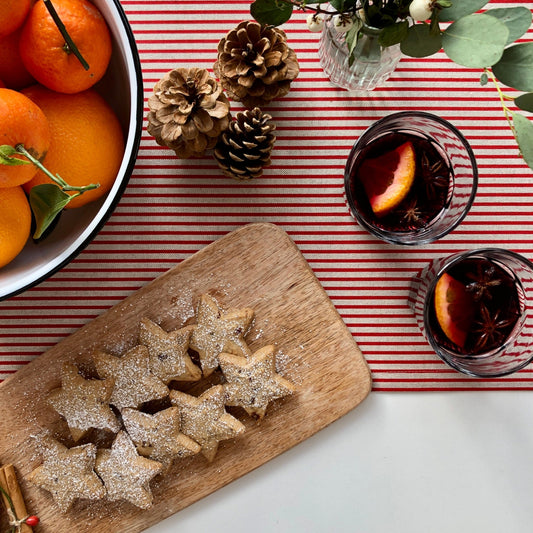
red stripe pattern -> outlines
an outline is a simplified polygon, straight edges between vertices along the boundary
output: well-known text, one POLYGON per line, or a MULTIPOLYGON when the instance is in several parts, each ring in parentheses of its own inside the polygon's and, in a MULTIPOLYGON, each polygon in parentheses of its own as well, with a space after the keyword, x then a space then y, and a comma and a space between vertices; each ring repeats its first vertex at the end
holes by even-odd
MULTIPOLYGON (((271 221, 286 230, 303 253, 357 341, 371 366, 375 391, 483 389, 533 389, 533 369, 529 367, 512 376, 490 380, 472 379, 446 367, 438 360, 419 331, 407 303, 410 277, 434 258, 474 247, 489 246, 507 247, 533 260, 533 174, 521 159, 493 86, 479 84, 480 71, 455 66, 442 53, 423 60, 404 58, 386 85, 371 93, 354 96, 331 85, 319 66, 317 51, 319 35, 307 32, 304 13, 298 13, 283 27, 300 60, 301 72, 288 95, 268 108, 277 125, 277 139, 270 166, 262 177, 251 183, 239 183, 222 175, 212 157, 179 161, 170 150, 158 146, 144 128, 137 163, 129 185, 114 214, 97 237, 71 264, 38 286, 0 304, 0 380, 6 377, 131 293, 219 237, 249 222, 271 221), (454 123, 469 140, 478 160, 480 178, 477 198, 467 218, 451 235, 432 245, 405 248, 385 244, 369 236, 350 217, 343 201, 343 169, 354 140, 375 120, 396 111, 417 109, 432 112, 454 123)), ((212 0, 201 8, 191 0, 121 0, 139 47, 143 71, 145 101, 162 75, 178 65, 213 69, 218 41, 241 20, 249 19, 249 0, 212 0)), ((490 7, 521 6, 524 2, 492 1, 490 7)), ((243 108, 237 103, 231 103, 234 113, 243 108)), ((531 40, 532 31, 523 40, 531 40)))

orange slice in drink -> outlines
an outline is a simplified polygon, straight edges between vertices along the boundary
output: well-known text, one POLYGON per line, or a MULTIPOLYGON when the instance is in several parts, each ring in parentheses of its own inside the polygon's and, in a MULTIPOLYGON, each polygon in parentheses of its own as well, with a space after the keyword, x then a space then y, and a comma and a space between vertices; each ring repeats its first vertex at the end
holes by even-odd
POLYGON ((464 348, 468 333, 473 321, 474 311, 474 306, 472 296, 466 289, 465 285, 445 272, 439 279, 436 285, 435 290, 434 302, 437 321, 447 338, 459 347, 464 348))
POLYGON ((405 199, 413 184, 415 176, 415 152, 411 142, 407 142, 393 150, 377 157, 366 159, 361 165, 358 172, 358 176, 362 183, 369 200, 372 210, 376 216, 380 217, 385 215, 395 208, 405 199))

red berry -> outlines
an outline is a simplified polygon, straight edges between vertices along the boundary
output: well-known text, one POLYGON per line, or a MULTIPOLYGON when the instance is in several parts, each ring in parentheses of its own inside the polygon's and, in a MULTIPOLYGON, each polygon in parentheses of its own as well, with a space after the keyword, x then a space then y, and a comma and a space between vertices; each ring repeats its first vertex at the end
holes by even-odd
POLYGON ((37 526, 39 522, 39 518, 37 516, 33 515, 29 516, 28 516, 25 521, 28 526, 32 527, 37 526))

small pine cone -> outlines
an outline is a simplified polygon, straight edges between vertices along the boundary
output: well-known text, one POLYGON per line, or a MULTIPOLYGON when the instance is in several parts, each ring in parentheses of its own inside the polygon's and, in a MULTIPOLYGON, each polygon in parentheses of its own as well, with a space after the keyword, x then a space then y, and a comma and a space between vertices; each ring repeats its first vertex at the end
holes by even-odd
POLYGON ((226 131, 222 133, 214 151, 215 159, 225 175, 241 180, 247 180, 261 176, 264 168, 271 164, 270 155, 276 138, 274 134, 275 126, 271 116, 263 112, 257 107, 252 110, 248 110, 238 113, 226 131))
POLYGON ((265 106, 273 100, 284 96, 289 92, 291 82, 299 75, 299 65, 295 52, 288 46, 285 32, 278 28, 270 26, 264 26, 254 21, 243 21, 220 40, 218 47, 218 57, 213 69, 228 94, 233 100, 242 102, 248 108, 265 106))
POLYGON ((223 91, 221 84, 204 69, 194 68, 176 68, 168 73, 155 84, 152 95, 148 100, 149 109, 147 130, 155 139, 158 144, 171 148, 179 158, 188 158, 194 156, 202 156, 209 149, 214 148, 222 131, 227 128, 231 119, 229 102, 223 91))

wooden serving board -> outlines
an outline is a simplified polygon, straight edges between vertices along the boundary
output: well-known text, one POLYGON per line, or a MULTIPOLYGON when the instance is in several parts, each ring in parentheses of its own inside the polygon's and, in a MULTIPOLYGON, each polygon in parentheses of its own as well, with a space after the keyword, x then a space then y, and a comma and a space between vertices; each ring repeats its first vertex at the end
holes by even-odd
POLYGON ((139 532, 247 473, 312 435, 349 411, 363 401, 371 389, 371 376, 365 360, 347 328, 297 247, 283 230, 270 223, 247 225, 217 240, 119 303, 43 354, 0 385, 0 464, 15 464, 29 509, 42 518, 38 532, 68 533, 81 532, 139 532), (154 506, 144 511, 126 502, 97 502, 77 501, 66 515, 59 512, 49 494, 25 481, 28 474, 41 463, 33 437, 45 428, 67 439, 68 431, 64 422, 48 405, 45 398, 49 391, 60 384, 59 376, 62 363, 68 360, 83 364, 97 347, 119 356, 137 343, 139 321, 146 315, 169 331, 192 321, 199 296, 205 292, 212 294, 223 307, 252 307, 255 312, 254 324, 246 339, 253 351, 270 343, 278 348, 279 373, 296 384, 298 391, 295 395, 271 404, 262 422, 254 421, 243 412, 236 415, 247 426, 244 434, 232 440, 222 442, 214 462, 210 464, 200 455, 176 461, 169 473, 153 480, 154 506))

